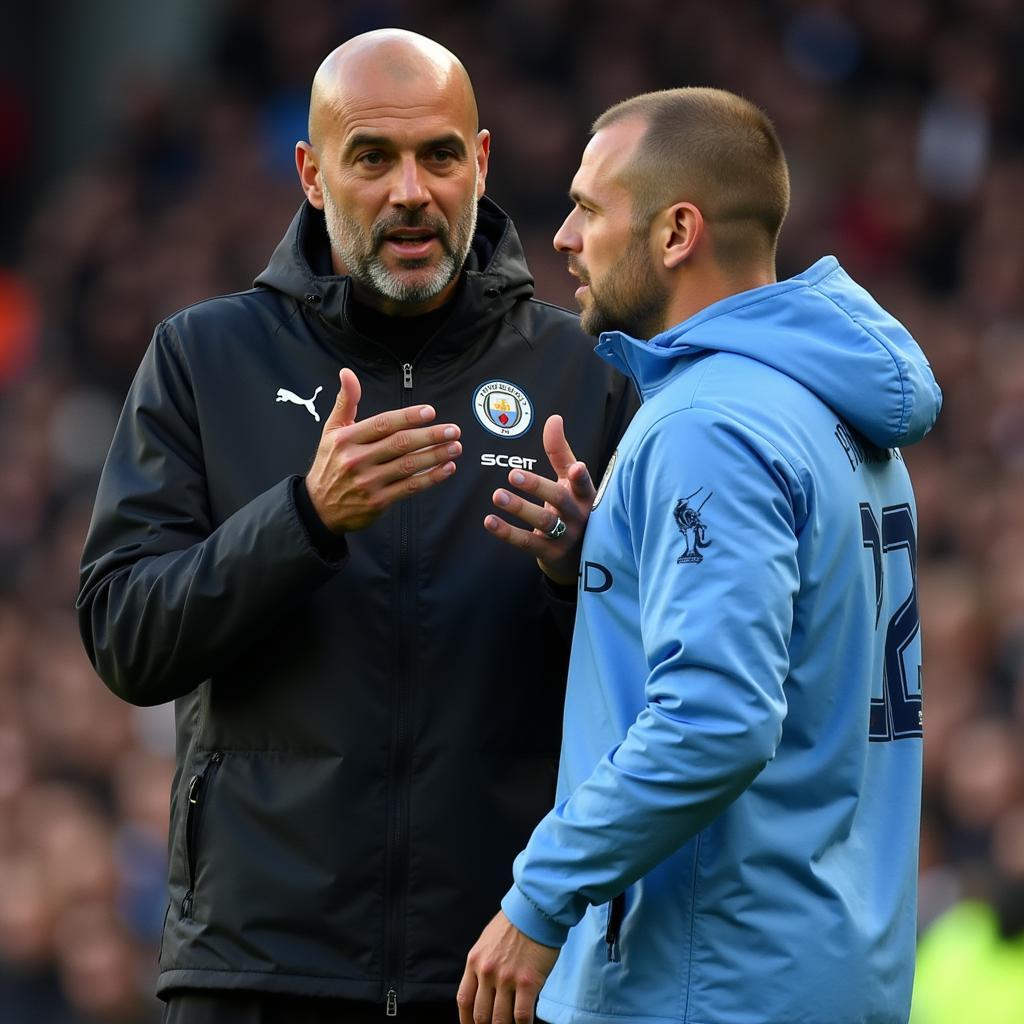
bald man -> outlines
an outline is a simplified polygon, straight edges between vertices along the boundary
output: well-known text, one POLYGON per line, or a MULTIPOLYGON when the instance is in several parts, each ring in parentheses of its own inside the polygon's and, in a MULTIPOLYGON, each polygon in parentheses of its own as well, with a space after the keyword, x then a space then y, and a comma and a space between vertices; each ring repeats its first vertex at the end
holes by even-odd
MULTIPOLYGON (((509 884, 512 858, 553 801, 566 666, 583 524, 631 404, 623 379, 596 358, 574 315, 532 299, 532 281, 513 225, 484 194, 490 145, 463 65, 436 42, 391 29, 354 38, 329 55, 313 80, 308 141, 297 143, 295 163, 306 199, 253 290, 198 303, 161 322, 132 387, 102 478, 83 560, 79 611, 85 646, 112 691, 135 704, 176 703, 178 770, 172 796, 169 895, 157 986, 171 1022, 438 1021, 452 1022, 466 952, 509 884)), ((580 577, 584 589, 606 586, 599 566, 580 577)))

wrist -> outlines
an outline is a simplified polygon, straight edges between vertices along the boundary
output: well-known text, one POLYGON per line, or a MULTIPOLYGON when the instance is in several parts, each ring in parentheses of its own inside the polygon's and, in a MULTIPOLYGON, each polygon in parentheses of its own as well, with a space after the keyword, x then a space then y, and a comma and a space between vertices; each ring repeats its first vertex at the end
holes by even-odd
POLYGON ((335 559, 345 548, 344 535, 332 531, 324 522, 314 502, 305 478, 298 478, 294 490, 296 509, 300 520, 314 546, 321 555, 329 560, 335 559))

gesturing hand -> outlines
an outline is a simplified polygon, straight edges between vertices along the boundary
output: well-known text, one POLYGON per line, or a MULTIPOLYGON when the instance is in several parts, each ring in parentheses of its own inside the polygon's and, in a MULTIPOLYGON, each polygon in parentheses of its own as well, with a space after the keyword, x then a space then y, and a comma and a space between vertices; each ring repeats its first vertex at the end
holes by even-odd
POLYGON ((583 534, 596 492, 585 464, 576 460, 565 436, 562 416, 552 415, 545 423, 543 434, 544 447, 557 479, 553 481, 528 471, 514 470, 509 473, 509 483, 537 498, 544 504, 526 500, 504 489, 496 490, 491 498, 498 508, 521 519, 530 529, 516 528, 494 514, 485 517, 484 526, 501 540, 534 554, 542 571, 557 584, 572 585, 577 578, 583 534), (564 531, 556 532, 559 519, 564 525, 564 531))
POLYGON ((520 931, 499 911, 484 930, 468 956, 466 968, 457 995, 460 1024, 530 1024, 534 1019, 534 1008, 539 992, 558 957, 560 950, 534 942, 520 931))
POLYGON ((432 406, 413 406, 381 413, 360 422, 355 421, 362 388, 352 369, 341 369, 337 400, 325 423, 313 465, 304 480, 314 507, 324 524, 336 534, 358 530, 372 523, 395 501, 441 483, 455 472, 455 459, 461 454, 460 429, 454 424, 426 426, 436 415, 432 406))

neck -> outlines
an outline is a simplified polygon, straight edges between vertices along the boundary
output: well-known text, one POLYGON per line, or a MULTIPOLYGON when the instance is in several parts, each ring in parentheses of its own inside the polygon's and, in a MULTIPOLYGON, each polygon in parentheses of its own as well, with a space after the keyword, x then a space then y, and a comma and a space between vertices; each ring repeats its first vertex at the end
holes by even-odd
POLYGON ((777 282, 774 263, 767 266, 730 271, 714 266, 682 270, 683 276, 677 282, 665 310, 665 320, 660 330, 665 330, 688 319, 715 303, 745 291, 777 282))

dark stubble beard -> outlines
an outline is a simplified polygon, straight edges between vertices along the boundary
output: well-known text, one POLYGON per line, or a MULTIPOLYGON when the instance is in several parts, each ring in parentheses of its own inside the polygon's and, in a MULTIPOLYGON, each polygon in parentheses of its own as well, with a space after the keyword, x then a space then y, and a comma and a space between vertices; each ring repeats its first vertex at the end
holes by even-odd
MULTIPOLYGON (((462 210, 452 230, 443 218, 418 211, 397 212, 375 221, 368 237, 360 224, 340 208, 325 185, 323 189, 325 221, 332 249, 343 264, 352 280, 368 291, 390 301, 416 305, 432 300, 460 273, 470 249, 476 226, 478 204, 474 187, 470 200, 462 210), (399 228, 426 228, 436 235, 442 250, 441 258, 425 279, 408 280, 388 267, 381 255, 381 249, 388 233, 399 228)), ((422 260, 406 260, 407 269, 426 267, 429 261, 427 257, 422 260)))
POLYGON ((626 250, 601 283, 598 294, 580 264, 570 255, 569 266, 590 288, 590 306, 581 312, 581 326, 587 333, 596 336, 608 331, 619 331, 641 340, 647 340, 662 330, 670 292, 655 277, 648 252, 646 234, 640 235, 634 234, 626 250))

